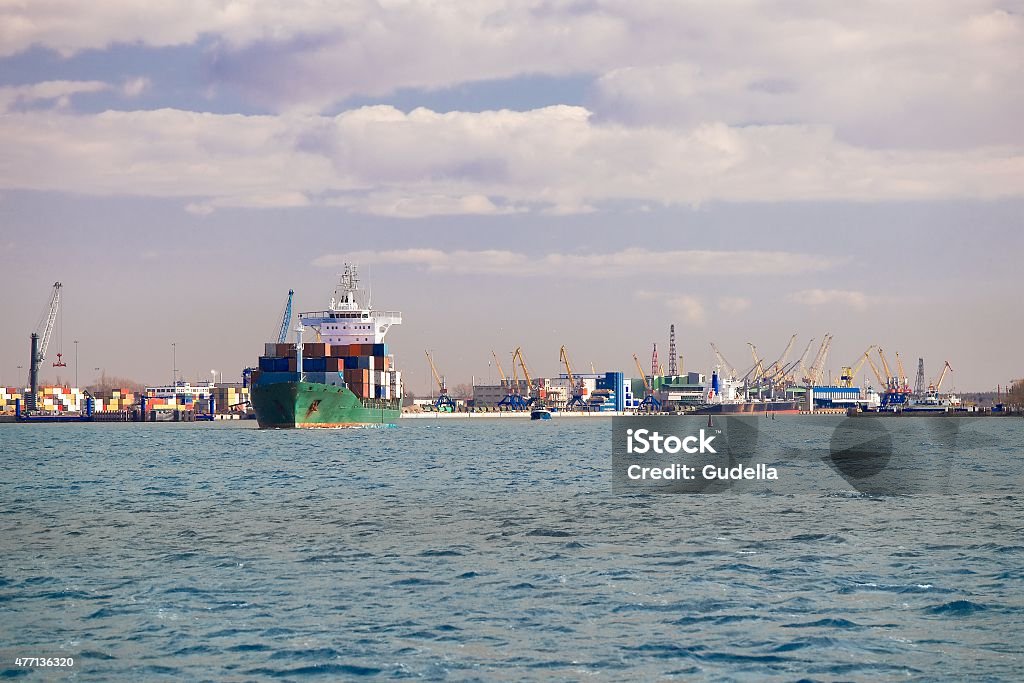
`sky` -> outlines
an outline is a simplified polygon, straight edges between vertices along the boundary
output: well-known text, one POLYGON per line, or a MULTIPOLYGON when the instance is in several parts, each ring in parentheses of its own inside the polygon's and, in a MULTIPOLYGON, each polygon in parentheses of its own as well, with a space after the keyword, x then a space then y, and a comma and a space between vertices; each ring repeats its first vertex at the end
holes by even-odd
POLYGON ((131 0, 0 2, 0 316, 0 385, 24 383, 29 340, 56 280, 63 282, 63 307, 42 378, 58 380, 52 361, 59 350, 69 362, 58 379, 73 382, 76 339, 81 385, 104 373, 151 383, 171 381, 174 363, 187 379, 236 378, 274 336, 289 287, 301 311, 325 307, 344 261, 358 261, 378 307, 402 310, 405 322, 387 335, 411 391, 426 394, 431 383, 423 351, 428 348, 450 383, 497 381, 490 350, 505 360, 520 345, 535 375, 555 375, 563 343, 577 367, 634 371, 633 353, 649 368, 652 343, 666 362, 669 325, 674 323, 685 370, 710 371, 713 340, 736 367, 751 365, 748 342, 773 361, 796 332, 795 359, 809 340, 835 335, 827 366, 835 375, 873 343, 901 356, 911 377, 921 356, 930 380, 948 359, 953 369, 946 387, 984 391, 1024 375, 1020 273, 1024 234, 1024 1, 917 0, 847 4, 785 0, 728 2, 557 0, 516 2, 298 1, 150 3, 131 0))

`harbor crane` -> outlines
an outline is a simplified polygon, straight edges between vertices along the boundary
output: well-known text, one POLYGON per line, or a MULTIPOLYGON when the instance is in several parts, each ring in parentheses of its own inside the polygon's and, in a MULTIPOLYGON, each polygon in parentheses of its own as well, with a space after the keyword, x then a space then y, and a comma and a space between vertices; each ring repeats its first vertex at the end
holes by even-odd
POLYGON ((49 303, 42 314, 35 330, 30 334, 29 394, 26 398, 26 409, 31 412, 37 410, 37 397, 39 378, 39 366, 45 359, 59 311, 61 283, 56 281, 53 286, 49 303))
POLYGON ((870 345, 857 361, 850 366, 844 366, 840 375, 841 386, 851 388, 855 386, 855 378, 865 362, 869 357, 870 352, 874 349, 874 345, 870 345))
POLYGON ((898 379, 894 382, 895 377, 892 372, 882 349, 880 346, 877 351, 882 363, 882 365, 888 385, 893 385, 898 383, 898 379))
POLYGON ((898 350, 895 354, 895 358, 897 366, 900 385, 904 390, 908 390, 909 385, 901 359, 898 350))
POLYGON ((765 378, 765 369, 761 360, 757 354, 756 348, 754 344, 748 341, 747 343, 750 349, 754 364, 753 370, 754 374, 753 381, 756 384, 765 378))
POLYGON ((293 313, 293 300, 294 290, 289 288, 287 300, 282 316, 281 322, 277 339, 277 343, 282 344, 286 342, 289 328, 293 313))
POLYGON ((817 386, 824 368, 825 361, 828 355, 831 346, 832 338, 831 334, 826 333, 812 365, 808 372, 806 379, 809 386, 817 386))
MULTIPOLYGON (((815 338, 811 338, 808 342, 803 353, 795 365, 790 367, 789 372, 791 376, 794 369, 798 371, 800 379, 806 378, 808 374, 808 369, 806 365, 806 361, 810 350, 815 338)), ((795 377, 792 378, 795 382, 795 377)))
POLYGON ((564 363, 569 383, 571 396, 566 405, 566 410, 571 409, 577 406, 584 408, 586 405, 583 399, 583 380, 576 381, 567 353, 566 348, 563 344, 560 350, 560 361, 564 363))
POLYGON ((737 375, 735 368, 726 360, 717 347, 714 342, 710 342, 710 345, 719 363, 728 374, 730 379, 735 379, 737 375))
POLYGON ((518 359, 526 381, 527 391, 527 396, 525 402, 527 408, 539 399, 532 395, 533 389, 533 383, 532 378, 528 370, 521 347, 517 347, 514 353, 513 360, 513 367, 515 368, 516 359, 518 359))
POLYGON ((655 396, 652 388, 642 368, 637 355, 633 353, 633 356, 636 366, 644 385, 645 392, 645 396, 639 407, 651 411, 660 411, 661 407, 661 402, 655 396))
POLYGON ((877 367, 874 363, 869 355, 874 346, 871 346, 865 353, 866 360, 871 368, 874 375, 879 383, 879 389, 884 391, 887 385, 886 381, 877 367))
POLYGON ((798 334, 793 334, 779 358, 769 365, 765 370, 766 378, 773 384, 781 384, 784 378, 784 369, 790 353, 797 338, 798 334))
POLYGON ((425 351, 431 371, 439 389, 439 395, 434 404, 436 409, 440 412, 454 412, 455 408, 454 402, 448 393, 446 385, 445 378, 438 373, 429 351, 425 351))
POLYGON ((944 379, 946 375, 947 371, 953 371, 947 359, 944 363, 944 365, 940 375, 934 385, 929 387, 929 391, 936 394, 940 391, 944 379))
MULTIPOLYGON (((518 374, 518 367, 516 363, 519 350, 518 348, 512 354, 512 379, 505 378, 507 395, 500 401, 496 404, 499 408, 506 407, 511 410, 525 410, 528 406, 527 402, 520 393, 520 386, 518 374)), ((499 362, 499 373, 504 377, 504 373, 501 371, 499 362)), ((495 360, 497 364, 497 357, 495 354, 495 360)))
POLYGON ((494 350, 492 348, 492 355, 494 359, 495 364, 501 380, 500 386, 504 387, 508 387, 508 381, 498 358, 494 350))

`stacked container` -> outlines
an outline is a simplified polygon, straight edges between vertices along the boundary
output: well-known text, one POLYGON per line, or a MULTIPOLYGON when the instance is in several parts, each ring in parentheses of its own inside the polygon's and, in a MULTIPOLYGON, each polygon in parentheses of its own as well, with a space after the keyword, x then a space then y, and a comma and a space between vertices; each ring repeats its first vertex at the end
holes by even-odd
MULTIPOLYGON (((342 379, 347 387, 358 397, 390 399, 400 397, 401 393, 400 373, 393 370, 394 358, 388 354, 386 344, 361 343, 344 345, 317 342, 303 344, 303 372, 308 380, 335 385, 334 378, 342 379)), ((295 344, 266 343, 264 356, 259 359, 259 373, 294 373, 298 371, 295 344)))

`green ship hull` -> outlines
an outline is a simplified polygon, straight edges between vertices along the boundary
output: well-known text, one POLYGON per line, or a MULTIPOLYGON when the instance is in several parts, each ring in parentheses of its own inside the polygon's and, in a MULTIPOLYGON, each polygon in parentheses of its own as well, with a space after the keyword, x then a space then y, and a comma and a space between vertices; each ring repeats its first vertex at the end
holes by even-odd
POLYGON ((260 429, 281 428, 329 428, 392 424, 399 419, 401 413, 400 400, 360 399, 346 387, 309 382, 278 382, 269 384, 255 384, 251 390, 251 403, 260 429))

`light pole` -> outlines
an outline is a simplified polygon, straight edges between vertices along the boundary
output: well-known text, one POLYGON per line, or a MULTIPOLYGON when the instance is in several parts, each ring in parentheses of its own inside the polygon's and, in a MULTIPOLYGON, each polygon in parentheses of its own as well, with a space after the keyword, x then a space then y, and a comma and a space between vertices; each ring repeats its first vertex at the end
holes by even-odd
POLYGON ((79 341, 74 339, 75 351, 75 386, 77 390, 79 388, 78 379, 78 347, 79 341))
POLYGON ((215 369, 211 369, 210 374, 211 372, 211 385, 216 384, 216 371, 215 369))
POLYGON ((176 342, 172 342, 172 387, 175 387, 174 391, 176 392, 176 375, 177 371, 176 364, 176 342))

